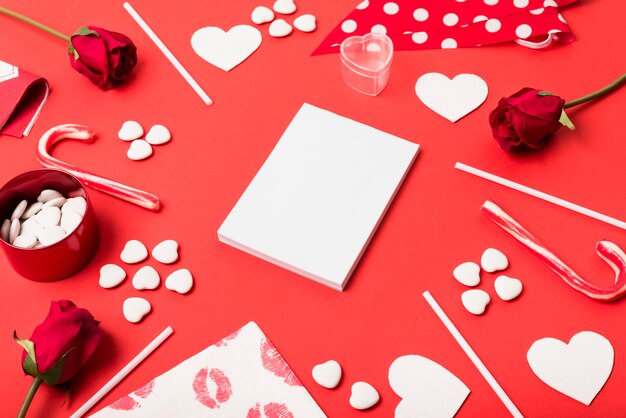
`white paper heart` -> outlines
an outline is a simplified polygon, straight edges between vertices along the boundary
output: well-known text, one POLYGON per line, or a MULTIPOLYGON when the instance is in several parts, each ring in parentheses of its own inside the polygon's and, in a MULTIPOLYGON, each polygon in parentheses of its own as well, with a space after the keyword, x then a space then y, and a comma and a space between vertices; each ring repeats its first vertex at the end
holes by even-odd
POLYGON ((390 365, 388 377, 390 385, 395 393, 402 398, 395 411, 395 418, 440 417, 453 417, 462 405, 470 392, 469 388, 453 374, 437 363, 427 358, 417 355, 407 355, 398 358, 390 365))
POLYGON ((453 272, 453 277, 462 284, 466 286, 472 287, 477 286, 480 282, 480 266, 473 262, 465 262, 456 267, 453 272))
POLYGON ((233 27, 227 32, 217 27, 207 27, 199 29, 192 35, 191 42, 192 47, 199 56, 211 64, 225 71, 229 71, 249 57, 260 45, 262 40, 262 36, 259 30, 249 25, 239 25, 233 27))
POLYGON ((437 73, 428 73, 421 76, 417 81, 415 88, 416 95, 429 108, 454 123, 477 108, 485 101, 488 93, 488 88, 486 82, 478 76, 473 74, 460 74, 456 76, 451 80, 443 74, 437 73))
POLYGON ((251 19, 253 23, 258 24, 263 24, 273 21, 275 16, 272 10, 264 6, 257 6, 253 11, 251 15, 251 19))
POLYGON ((126 277, 126 273, 122 268, 117 265, 113 264, 107 264, 102 266, 100 270, 99 285, 102 287, 107 289, 116 287, 123 282, 126 277))
POLYGON ((464 292, 461 297, 463 306, 465 307, 467 311, 475 315, 480 315, 484 313, 488 304, 490 303, 490 297, 485 291, 477 289, 472 289, 464 292))
POLYGON ((151 145, 143 139, 139 139, 131 142, 131 144, 127 152, 127 157, 134 161, 139 161, 147 158, 151 156, 153 152, 151 145))
POLYGON ((167 127, 158 124, 151 127, 151 128, 147 134, 145 139, 149 144, 154 145, 161 145, 166 143, 171 140, 171 134, 167 127))
POLYGON ((294 20, 293 25, 299 30, 307 33, 312 32, 316 30, 316 17, 311 14, 305 14, 298 17, 294 20))
POLYGON ((126 141, 132 141, 138 139, 142 137, 144 133, 142 126, 138 122, 130 120, 132 121, 125 121, 119 131, 118 134, 119 139, 126 141))
POLYGON ((295 12, 297 8, 293 0, 276 0, 273 6, 274 11, 281 14, 291 14, 295 12))
POLYGON ((164 264, 169 264, 173 263, 178 260, 178 251, 179 245, 176 241, 172 240, 165 240, 158 244, 152 251, 152 256, 158 261, 164 264))
POLYGON ((327 362, 314 366, 312 370, 312 376, 315 381, 320 385, 326 388, 331 389, 335 388, 338 384, 341 379, 342 374, 342 370, 340 365, 337 361, 333 360, 326 361, 327 362))
POLYGON ((377 391, 373 386, 368 383, 364 382, 357 382, 352 385, 351 391, 351 395, 349 401, 350 405, 354 408, 360 410, 368 409, 374 406, 379 401, 380 397, 377 391))
POLYGON ((484 270, 490 273, 503 270, 507 268, 509 264, 508 260, 505 254, 498 250, 493 248, 489 248, 481 255, 481 265, 484 270))
POLYGON ((170 274, 166 279, 165 284, 166 288, 170 290, 175 291, 181 294, 185 294, 189 292, 193 286, 193 277, 191 273, 188 269, 179 269, 170 274))
POLYGON ((137 240, 129 240, 125 245, 123 250, 120 255, 122 261, 128 264, 133 264, 138 263, 146 259, 148 255, 148 251, 144 244, 137 240))
POLYGON ((494 283, 495 290, 497 294, 502 300, 506 301, 510 301, 518 297, 521 293, 523 289, 523 286, 521 281, 517 279, 502 275, 502 276, 497 277, 494 283))
POLYGON ((132 283, 134 288, 138 290, 151 290, 155 289, 159 286, 160 282, 160 277, 157 271, 153 267, 149 266, 144 266, 137 271, 133 277, 132 283))
POLYGON ((0 61, 0 83, 15 78, 19 76, 19 71, 18 67, 16 67, 3 61, 0 61))
POLYGON ((292 33, 293 30, 291 25, 286 22, 285 20, 281 19, 277 19, 270 24, 269 31, 270 36, 275 37, 285 37, 292 33))
POLYGON ((605 384, 612 371, 614 360, 614 351, 610 342, 602 335, 589 331, 583 331, 573 336, 568 344, 553 338, 544 338, 533 343, 527 354, 528 363, 535 374, 546 384, 556 390, 586 405, 590 404, 605 384))
POLYGON ((151 310, 151 306, 149 302, 145 299, 137 297, 133 297, 126 299, 123 303, 123 314, 126 319, 132 323, 137 323, 141 321, 151 310))

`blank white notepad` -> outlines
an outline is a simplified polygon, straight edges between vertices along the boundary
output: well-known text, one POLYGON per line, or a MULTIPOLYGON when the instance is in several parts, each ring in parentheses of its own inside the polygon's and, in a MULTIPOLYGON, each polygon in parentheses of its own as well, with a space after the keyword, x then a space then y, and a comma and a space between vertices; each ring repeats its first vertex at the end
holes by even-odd
POLYGON ((420 149, 418 145, 346 118, 305 103, 298 112, 267 159, 219 229, 218 234, 220 241, 338 290, 343 289, 420 149))

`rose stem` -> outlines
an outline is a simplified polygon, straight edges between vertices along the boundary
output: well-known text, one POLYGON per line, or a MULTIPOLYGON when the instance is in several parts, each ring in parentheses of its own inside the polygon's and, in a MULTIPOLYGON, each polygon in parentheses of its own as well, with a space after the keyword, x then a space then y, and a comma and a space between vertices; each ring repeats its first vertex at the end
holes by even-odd
POLYGON ((13 17, 21 21, 29 24, 40 29, 61 39, 67 42, 70 42, 70 37, 49 27, 42 24, 30 18, 23 15, 10 10, 0 6, 0 13, 13 17))
POLYGON ((595 92, 571 101, 566 102, 563 109, 566 109, 589 101, 608 94, 617 89, 626 81, 626 73, 617 79, 610 84, 599 90, 595 92))
POLYGON ((39 387, 42 382, 42 378, 38 375, 34 380, 30 387, 25 399, 18 414, 18 418, 24 418, 30 406, 32 400, 39 387))

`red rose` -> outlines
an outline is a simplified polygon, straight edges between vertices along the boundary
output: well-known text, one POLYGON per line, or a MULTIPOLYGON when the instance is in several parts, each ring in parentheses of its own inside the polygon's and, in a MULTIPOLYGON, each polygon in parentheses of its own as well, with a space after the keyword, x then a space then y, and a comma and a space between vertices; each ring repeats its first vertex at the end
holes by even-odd
MULTIPOLYGON (((64 383, 73 377, 76 373, 87 361, 94 351, 101 336, 101 332, 98 326, 100 322, 95 320, 89 311, 78 307, 72 302, 68 300, 52 301, 48 315, 44 321, 34 329, 30 342, 34 343, 35 365, 35 371, 26 364, 27 350, 22 353, 22 366, 27 373, 37 377, 33 372, 43 376, 56 366, 64 355, 68 354, 61 368, 61 373, 57 381, 46 381, 52 378, 44 379, 45 383, 56 384, 64 383)), ((56 380, 53 375, 52 380, 56 380)))
POLYGON ((490 113, 489 120, 493 135, 503 149, 508 151, 537 150, 542 149, 548 138, 563 126, 560 120, 564 107, 565 101, 557 96, 546 94, 539 94, 539 90, 528 88, 524 88, 508 98, 501 98, 496 108, 490 113))
POLYGON ((91 26, 81 28, 72 35, 69 46, 70 62, 73 68, 88 78, 101 89, 108 90, 116 87, 129 78, 137 62, 136 47, 130 38, 122 34, 91 26))

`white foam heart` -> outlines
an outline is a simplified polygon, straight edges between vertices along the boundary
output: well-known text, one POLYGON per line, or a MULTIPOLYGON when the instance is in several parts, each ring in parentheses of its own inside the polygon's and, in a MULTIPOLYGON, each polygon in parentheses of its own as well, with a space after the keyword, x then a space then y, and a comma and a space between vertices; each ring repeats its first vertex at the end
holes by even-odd
POLYGON ((257 6, 253 11, 251 15, 251 19, 253 23, 258 24, 262 24, 270 22, 273 20, 275 16, 272 10, 264 6, 257 6))
POLYGON ((273 6, 274 11, 281 14, 291 14, 295 12, 297 8, 293 0, 276 0, 273 6))
POLYGON ((342 374, 342 370, 340 365, 337 361, 333 360, 326 361, 327 362, 314 366, 312 370, 312 376, 315 381, 320 385, 326 388, 331 389, 335 388, 338 384, 341 379, 342 374))
POLYGON ((534 342, 527 353, 527 360, 534 373, 546 384, 556 390, 586 405, 590 404, 605 384, 612 371, 614 360, 614 351, 610 342, 602 335, 589 331, 583 331, 573 336, 568 344, 553 338, 545 338, 534 342))
POLYGON ((145 139, 149 144, 154 145, 161 145, 166 143, 171 140, 171 134, 167 127, 158 124, 153 126, 152 126, 147 134, 145 139))
POLYGON ((518 297, 521 293, 523 289, 523 286, 521 281, 517 279, 502 275, 496 278, 494 285, 496 293, 502 300, 506 301, 510 301, 518 297))
POLYGON ((166 279, 165 284, 166 288, 170 290, 175 291, 181 294, 185 294, 189 292, 193 286, 193 277, 191 273, 188 269, 179 269, 170 274, 166 279))
POLYGON ((129 322, 133 323, 137 323, 141 321, 151 310, 151 306, 149 302, 145 299, 137 297, 132 297, 126 299, 123 303, 123 315, 129 322))
POLYGON ((138 139, 131 142, 130 146, 127 152, 127 157, 134 161, 139 161, 150 157, 153 153, 152 147, 149 143, 142 139, 138 139))
POLYGON ((491 273, 497 271, 503 270, 507 268, 509 264, 508 260, 505 254, 498 250, 493 248, 489 248, 481 255, 481 265, 484 270, 491 273))
POLYGON ((316 27, 316 17, 311 14, 305 14, 296 18, 293 23, 296 28, 301 31, 307 33, 315 31, 316 27))
POLYGON ((437 363, 427 358, 417 355, 407 355, 398 358, 390 365, 388 376, 390 385, 395 393, 402 398, 395 411, 395 418, 440 417, 453 417, 462 405, 470 392, 469 388, 452 373, 437 363))
POLYGON ((170 264, 175 262, 178 258, 178 251, 179 245, 176 241, 172 240, 165 240, 155 246, 155 247, 152 251, 152 256, 158 261, 164 264, 170 264))
POLYGON ((113 264, 107 264, 102 266, 100 270, 99 285, 106 289, 113 288, 117 286, 123 282, 126 277, 126 273, 120 266, 113 264))
POLYGON ((142 137, 144 133, 142 126, 138 122, 130 120, 131 121, 125 121, 122 125, 118 133, 119 140, 128 141, 132 141, 138 139, 142 137))
POLYGON ((289 35, 293 30, 291 25, 282 19, 277 19, 270 24, 269 31, 270 36, 275 37, 285 37, 289 35))
POLYGON ((480 282, 480 266, 473 262, 466 262, 459 265, 454 269, 453 273, 453 277, 462 284, 466 286, 472 287, 477 286, 480 282))
POLYGON ((144 244, 137 240, 129 240, 125 245, 123 250, 120 255, 122 261, 128 264, 133 264, 138 263, 146 259, 148 255, 148 251, 144 244))
POLYGON ((351 391, 351 395, 349 401, 350 405, 355 409, 362 410, 370 408, 374 406, 379 401, 380 397, 377 391, 373 386, 368 383, 364 382, 357 382, 352 385, 351 391))
POLYGON ((262 36, 259 30, 249 25, 239 25, 233 27, 226 32, 220 28, 216 27, 207 27, 199 29, 192 35, 191 42, 192 47, 199 56, 211 64, 225 71, 229 71, 249 57, 260 45, 262 40, 262 36))
POLYGON ((464 292, 461 297, 463 306, 465 307, 467 311, 475 315, 480 315, 484 313, 488 304, 490 303, 490 297, 485 291, 477 289, 473 289, 464 292))
POLYGON ((159 286, 160 282, 160 278, 159 274, 153 267, 149 266, 144 266, 138 270, 133 277, 132 283, 134 288, 138 290, 151 290, 155 289, 159 286))
POLYGON ((417 81, 415 88, 416 95, 425 105, 435 112, 449 120, 455 122, 479 107, 486 99, 488 92, 488 88, 486 82, 478 76, 473 74, 460 74, 456 76, 451 80, 443 74, 437 73, 428 73, 421 76, 417 81))

